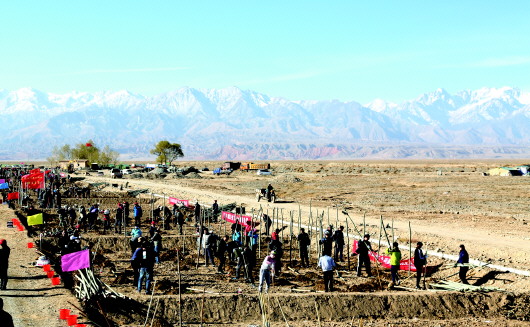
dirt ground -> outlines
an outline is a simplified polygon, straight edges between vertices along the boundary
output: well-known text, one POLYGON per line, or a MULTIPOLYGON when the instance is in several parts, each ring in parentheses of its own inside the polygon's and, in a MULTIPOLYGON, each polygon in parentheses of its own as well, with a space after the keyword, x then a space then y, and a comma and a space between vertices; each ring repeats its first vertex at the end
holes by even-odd
MULTIPOLYGON (((31 326, 40 327, 44 326, 57 327, 66 325, 65 321, 59 319, 59 309, 66 308, 72 309, 72 314, 78 314, 71 303, 77 303, 77 299, 60 285, 54 286, 41 268, 34 265, 39 256, 35 248, 31 249, 27 248, 27 243, 34 240, 26 236, 26 231, 19 231, 15 228, 7 228, 7 221, 15 217, 12 210, 5 205, 0 205, 0 238, 6 239, 11 250, 10 263, 8 273, 9 278, 7 290, 0 291, 0 297, 4 302, 4 310, 11 314, 15 326, 31 326)), ((80 318, 79 323, 85 322, 87 319, 80 318)))
MULTIPOLYGON (((261 210, 274 218, 279 227, 287 226, 292 214, 294 222, 292 234, 298 235, 298 218, 304 224, 323 214, 323 225, 346 225, 347 217, 341 211, 346 210, 362 234, 364 229, 371 234, 374 247, 379 235, 381 215, 390 238, 393 230, 394 238, 402 244, 409 243, 409 221, 412 228, 412 243, 422 240, 426 251, 457 255, 459 244, 466 244, 471 258, 507 267, 528 270, 530 243, 528 177, 505 177, 483 176, 483 172, 492 167, 522 164, 526 162, 487 161, 395 162, 272 162, 274 174, 270 176, 258 176, 254 173, 236 171, 230 175, 214 176, 209 172, 184 176, 169 174, 164 178, 151 179, 144 173, 140 179, 129 176, 119 180, 89 175, 82 183, 107 182, 112 185, 103 188, 106 197, 64 200, 72 204, 97 202, 114 209, 116 200, 126 198, 125 190, 149 189, 151 193, 196 201, 209 206, 216 198, 221 205, 235 202, 239 206, 245 207, 247 214, 261 210), (269 182, 273 185, 279 198, 278 203, 257 202, 254 189, 266 187, 269 182)), ((322 326, 490 326, 523 326, 524 322, 506 318, 517 318, 526 302, 493 301, 487 306, 478 305, 491 300, 479 300, 467 297, 455 300, 441 291, 414 291, 414 278, 401 271, 404 280, 399 290, 386 290, 390 272, 375 267, 377 278, 356 278, 354 270, 355 258, 350 258, 350 262, 341 263, 336 281, 338 301, 322 302, 322 326), (384 319, 384 312, 377 315, 362 307, 357 315, 328 316, 324 313, 347 311, 356 305, 345 305, 356 294, 369 294, 392 298, 397 293, 413 297, 397 307, 395 316, 384 319), (427 294, 435 294, 442 306, 455 315, 431 309, 438 304, 427 302, 424 315, 410 315, 410 310, 427 294)), ((251 284, 233 280, 233 267, 228 268, 229 275, 217 275, 213 267, 204 267, 204 258, 196 256, 194 228, 188 224, 184 238, 180 237, 174 229, 165 231, 163 260, 155 269, 157 283, 155 300, 161 298, 160 312, 170 324, 175 325, 178 284, 176 248, 184 254, 179 262, 183 287, 186 325, 198 326, 197 315, 204 310, 205 326, 250 326, 259 324, 259 319, 225 321, 231 311, 217 305, 225 300, 227 309, 240 294, 250 296, 255 304, 257 291, 251 284), (205 294, 206 300, 202 309, 198 305, 205 294), (222 296, 212 304, 208 297, 222 296)), ((290 226, 282 234, 286 249, 285 257, 289 263, 270 291, 273 296, 287 296, 285 307, 290 326, 318 326, 313 310, 303 303, 316 296, 322 300, 323 284, 316 263, 316 246, 311 249, 312 268, 300 268, 297 261, 296 242, 290 242, 290 226)), ((150 297, 134 293, 129 262, 128 237, 114 234, 103 236, 88 232, 83 238, 94 241, 105 263, 97 266, 97 273, 104 282, 147 307, 150 297)), ((472 269, 469 274, 471 284, 501 288, 512 294, 529 292, 530 278, 487 268, 472 269)), ((426 284, 443 279, 459 281, 452 261, 430 255, 429 264, 437 267, 426 279, 426 284)), ((216 168, 220 162, 180 162, 180 166, 216 168)), ((230 227, 227 223, 213 223, 209 226, 218 234, 225 234, 230 227)), ((286 325, 276 307, 272 326, 286 325)), ((63 289, 58 306, 54 301, 55 310, 72 296, 63 289)), ((14 317, 21 315, 17 309, 22 303, 7 304, 5 309, 14 311, 14 317)), ((139 198, 145 211, 151 196, 143 193, 139 198)), ((39 288, 38 283, 50 281, 35 278, 27 288, 39 288)), ((131 320, 124 320, 120 325, 139 325, 131 320)), ((1 211, 0 217, 6 218, 13 215, 8 211, 1 211)), ((164 204, 164 199, 154 197, 156 205, 164 204)), ((349 235, 356 234, 349 219, 349 235)), ((29 252, 28 262, 34 260, 35 252, 29 252)), ((385 300, 391 308, 395 300, 385 300)), ((50 307, 48 316, 56 318, 50 307)), ((18 274, 26 274, 26 270, 14 271, 18 274)), ((252 307, 250 312, 259 311, 259 307, 252 307)), ((19 251, 27 243, 23 239, 19 251)))
MULTIPOLYGON (((260 206, 271 215, 274 207, 283 211, 284 220, 289 220, 289 212, 295 212, 295 224, 300 208, 302 224, 308 222, 310 204, 313 217, 324 212, 324 223, 335 224, 344 225, 347 217, 340 212, 345 209, 361 229, 363 215, 366 215, 366 231, 377 237, 379 233, 379 220, 381 215, 387 225, 394 223, 395 238, 405 243, 409 238, 409 221, 412 227, 412 240, 422 240, 425 250, 457 255, 459 244, 465 243, 471 258, 526 270, 530 263, 530 218, 528 211, 530 200, 528 193, 530 177, 502 177, 481 175, 492 167, 520 164, 525 162, 466 162, 344 162, 274 162, 272 165, 274 176, 258 176, 254 173, 237 171, 228 176, 215 176, 206 172, 200 174, 200 178, 174 178, 174 174, 156 180, 127 178, 113 181, 120 183, 128 182, 131 189, 147 188, 152 192, 192 200, 198 199, 201 203, 210 204, 216 198, 221 203, 235 202, 246 207, 246 212, 257 211, 260 206), (255 198, 255 188, 265 188, 269 182, 275 187, 280 203, 257 202, 255 198)), ((214 167, 220 163, 182 163, 197 167, 214 167)), ((93 177, 94 181, 105 180, 101 177, 93 177)), ((350 233, 356 233, 350 225, 350 233)))

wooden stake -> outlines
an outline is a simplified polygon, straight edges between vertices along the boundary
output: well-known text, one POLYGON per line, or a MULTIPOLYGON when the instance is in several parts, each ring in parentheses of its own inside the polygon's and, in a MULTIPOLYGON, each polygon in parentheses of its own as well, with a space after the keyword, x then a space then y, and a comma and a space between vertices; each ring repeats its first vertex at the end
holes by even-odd
POLYGON ((100 301, 96 301, 96 303, 97 303, 100 310, 103 315, 108 327, 111 327, 111 325, 107 318, 107 316, 105 312, 103 310, 99 302, 100 301))
POLYGON ((151 327, 153 326, 154 321, 158 307, 160 299, 161 298, 157 298, 157 301, 154 312, 153 311, 153 315, 150 326, 151 327))
MULTIPOLYGON (((330 226, 330 218, 329 205, 327 208, 327 225, 330 226)), ((338 226, 335 226, 335 230, 336 228, 338 226)))
POLYGON ((410 221, 408 222, 409 228, 409 270, 409 278, 411 274, 412 256, 412 240, 411 242, 412 236, 411 225, 410 221))
POLYGON ((394 218, 392 217, 391 225, 392 237, 393 242, 395 242, 394 229, 394 218))
POLYGON ((157 280, 155 280, 153 284, 153 290, 152 288, 151 298, 149 304, 147 313, 145 323, 144 321, 144 326, 146 326, 148 321, 150 309, 152 304, 153 299, 155 291, 156 284, 157 280))
POLYGON ((294 212, 292 211, 290 211, 290 226, 289 245, 289 250, 290 264, 292 267, 292 257, 293 233, 293 224, 294 212))
POLYGON ((277 304, 280 309, 282 315, 285 321, 286 325, 286 327, 290 327, 288 323, 287 319, 285 315, 278 299, 278 297, 276 297, 277 304))
POLYGON ((301 208, 299 203, 298 218, 298 232, 300 232, 301 224, 301 208))
POLYGON ((338 221, 339 221, 338 215, 339 217, 338 210, 338 205, 336 205, 336 224, 335 229, 338 229, 339 225, 338 221))
MULTIPOLYGON (((283 224, 284 221, 283 216, 283 208, 281 210, 282 216, 282 226, 283 224)), ((283 225, 282 227, 282 239, 284 239, 283 232, 284 230, 283 225)))
POLYGON ((321 327, 320 317, 319 312, 318 305, 315 299, 315 307, 317 316, 318 326, 321 327))
POLYGON ((364 238, 364 235, 366 235, 366 212, 364 212, 363 217, 363 233, 362 237, 364 238))
POLYGON ((392 248, 392 244, 390 243, 388 235, 386 231, 386 227, 384 225, 383 219, 381 214, 380 218, 381 220, 381 225, 382 225, 385 236, 388 243, 389 248, 392 248))
POLYGON ((182 327, 182 301, 181 282, 180 262, 179 251, 177 247, 177 264, 178 282, 178 286, 179 306, 179 310, 178 308, 179 314, 179 326, 182 327))
POLYGON ((203 325, 203 319, 204 303, 204 298, 206 290, 206 287, 204 287, 204 289, 201 300, 201 304, 200 317, 200 326, 202 327, 203 325))
POLYGON ((345 219, 346 228, 347 234, 346 232, 347 238, 347 252, 348 268, 348 272, 350 269, 350 248, 349 231, 349 226, 348 221, 349 220, 345 219))
MULTIPOLYGON (((261 258, 261 240, 263 233, 264 235, 264 230, 265 229, 261 228, 260 237, 258 237, 258 258, 262 259, 261 258)), ((263 221, 263 212, 261 204, 258 213, 260 221, 260 226, 263 226, 263 222, 265 224, 267 223, 263 221)))

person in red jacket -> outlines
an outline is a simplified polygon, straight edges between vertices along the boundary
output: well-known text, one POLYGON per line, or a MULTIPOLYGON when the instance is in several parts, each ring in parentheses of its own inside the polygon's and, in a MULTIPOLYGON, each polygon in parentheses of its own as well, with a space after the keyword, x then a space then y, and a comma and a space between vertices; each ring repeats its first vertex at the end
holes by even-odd
POLYGON ((272 233, 271 238, 271 239, 275 241, 279 240, 279 237, 280 229, 274 229, 276 230, 272 233))

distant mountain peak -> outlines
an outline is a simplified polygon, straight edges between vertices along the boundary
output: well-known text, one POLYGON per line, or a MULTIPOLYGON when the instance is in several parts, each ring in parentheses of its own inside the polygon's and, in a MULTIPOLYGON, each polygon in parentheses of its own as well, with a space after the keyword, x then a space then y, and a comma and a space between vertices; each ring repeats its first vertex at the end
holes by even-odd
POLYGON ((52 94, 26 87, 13 91, 0 91, 0 123, 3 127, 3 136, 0 140, 0 160, 23 149, 30 155, 40 154, 41 158, 47 157, 53 145, 72 144, 92 139, 98 144, 108 144, 122 153, 147 152, 160 139, 169 139, 183 144, 187 158, 212 159, 231 156, 268 159, 303 158, 312 159, 330 156, 341 158, 356 156, 354 149, 360 144, 436 145, 521 145, 530 143, 530 94, 510 87, 469 90, 451 94, 441 88, 399 104, 376 99, 364 106, 356 102, 306 100, 292 101, 233 86, 221 89, 198 89, 186 87, 149 97, 123 90, 92 93, 74 92, 63 94, 52 94), (221 153, 234 150, 234 154, 221 153))

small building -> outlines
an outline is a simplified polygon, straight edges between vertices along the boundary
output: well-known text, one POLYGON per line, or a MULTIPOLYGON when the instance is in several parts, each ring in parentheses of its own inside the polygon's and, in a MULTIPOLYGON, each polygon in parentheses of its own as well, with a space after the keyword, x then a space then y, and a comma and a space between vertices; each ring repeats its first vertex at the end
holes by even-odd
POLYGON ((84 159, 74 159, 72 160, 65 160, 59 161, 59 165, 60 169, 71 171, 76 170, 88 168, 89 166, 88 160, 84 159))

